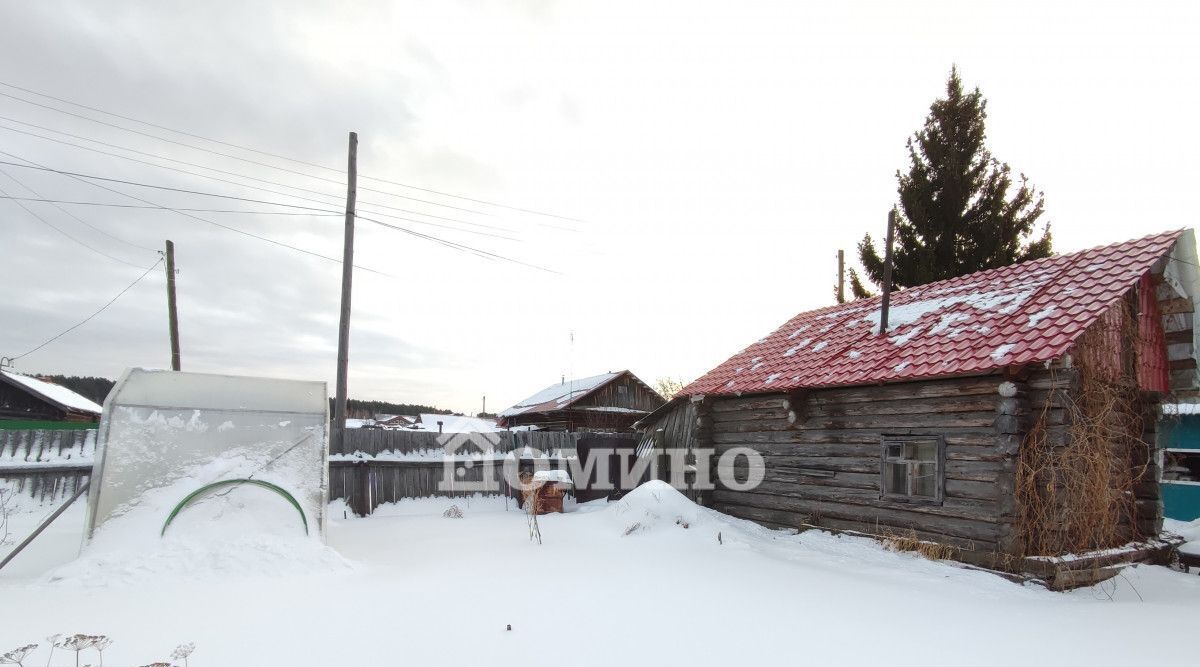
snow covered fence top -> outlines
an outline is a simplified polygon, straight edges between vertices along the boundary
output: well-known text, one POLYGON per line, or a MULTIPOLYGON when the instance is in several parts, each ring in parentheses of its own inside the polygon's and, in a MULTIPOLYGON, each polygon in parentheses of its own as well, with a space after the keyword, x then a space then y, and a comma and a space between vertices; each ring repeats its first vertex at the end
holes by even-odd
POLYGON ((1053 360, 1067 352, 1078 337, 1161 260, 1170 255, 1164 276, 1181 294, 1197 297, 1196 250, 1192 231, 1180 230, 1069 254, 1021 263, 892 292, 888 332, 879 336, 880 298, 865 299, 799 314, 772 333, 749 346, 685 388, 679 395, 726 394, 785 391, 792 389, 856 385, 988 372, 1002 367, 1053 360))
POLYGON ((87 534, 90 539, 108 522, 137 523, 137 534, 150 532, 154 535, 173 507, 193 492, 214 482, 250 478, 275 485, 292 494, 317 534, 322 527, 327 495, 328 409, 325 383, 136 369, 131 369, 122 377, 107 398, 100 426, 90 492, 87 534))

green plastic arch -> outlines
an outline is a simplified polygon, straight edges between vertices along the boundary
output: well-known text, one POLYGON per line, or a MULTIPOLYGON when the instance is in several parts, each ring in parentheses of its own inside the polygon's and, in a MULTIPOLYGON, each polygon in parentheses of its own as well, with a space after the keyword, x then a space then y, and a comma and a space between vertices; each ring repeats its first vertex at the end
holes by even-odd
POLYGON ((301 517, 306 535, 310 533, 307 518, 302 508, 294 496, 284 489, 272 483, 255 479, 243 478, 218 481, 204 486, 194 491, 177 504, 167 518, 160 532, 160 537, 165 535, 166 530, 179 513, 194 500, 203 494, 213 489, 225 486, 245 484, 252 484, 273 491, 289 502, 297 511, 301 517))

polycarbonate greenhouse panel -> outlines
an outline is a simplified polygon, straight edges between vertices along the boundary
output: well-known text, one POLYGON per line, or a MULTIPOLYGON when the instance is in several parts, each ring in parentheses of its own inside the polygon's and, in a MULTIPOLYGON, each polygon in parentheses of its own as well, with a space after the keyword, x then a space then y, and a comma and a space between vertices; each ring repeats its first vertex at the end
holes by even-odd
MULTIPOLYGON (((251 479, 287 492, 268 502, 280 502, 291 515, 296 531, 306 530, 312 535, 323 535, 325 509, 327 502, 328 408, 326 383, 138 369, 127 370, 108 397, 101 420, 89 498, 87 536, 89 540, 106 530, 137 533, 132 538, 156 537, 171 513, 194 492, 220 482, 228 492, 230 480, 251 479), (295 505, 287 509, 288 495, 295 499, 295 505)), ((204 502, 204 492, 193 500, 204 502)), ((255 505, 243 511, 255 512, 255 505)))

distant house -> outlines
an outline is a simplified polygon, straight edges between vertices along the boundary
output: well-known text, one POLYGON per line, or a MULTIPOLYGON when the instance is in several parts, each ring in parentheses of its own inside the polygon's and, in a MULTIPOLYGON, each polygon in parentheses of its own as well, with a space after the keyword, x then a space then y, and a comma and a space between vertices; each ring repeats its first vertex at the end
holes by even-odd
POLYGON ((385 428, 403 428, 411 426, 418 420, 414 417, 405 415, 376 414, 374 418, 375 423, 379 426, 385 428))
POLYGON ((616 432, 630 430, 634 423, 665 404, 666 400, 627 369, 581 379, 567 380, 551 385, 500 413, 500 426, 509 427, 526 426, 546 430, 585 431, 605 431, 616 432))
POLYGON ((417 423, 413 425, 414 430, 419 430, 442 433, 480 433, 493 432, 499 430, 495 420, 461 415, 430 414, 421 414, 417 423))
POLYGON ((1155 464, 1155 411, 1162 396, 1192 392, 1197 388, 1193 310, 1200 284, 1194 236, 1189 229, 1009 266, 893 292, 887 326, 881 333, 881 298, 870 298, 801 313, 684 388, 672 403, 642 420, 639 452, 664 447, 715 451, 715 458, 749 449, 761 456, 761 463, 725 458, 734 483, 717 482, 704 501, 721 511, 778 528, 825 527, 889 537, 906 537, 949 546, 963 560, 999 566, 1153 540, 1162 528, 1161 492, 1155 464))
POLYGON ((103 407, 65 387, 30 376, 0 369, 0 420, 21 420, 63 422, 98 422, 103 407))

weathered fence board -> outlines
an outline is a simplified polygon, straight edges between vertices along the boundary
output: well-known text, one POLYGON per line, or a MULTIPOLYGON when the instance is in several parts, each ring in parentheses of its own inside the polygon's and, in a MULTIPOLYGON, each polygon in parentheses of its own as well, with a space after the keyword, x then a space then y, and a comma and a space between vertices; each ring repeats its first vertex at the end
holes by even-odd
POLYGON ((0 486, 12 490, 17 494, 52 502, 68 497, 90 476, 95 448, 96 431, 92 429, 30 429, 26 430, 0 430, 0 486))
POLYGON ((331 450, 330 454, 352 454, 359 453, 372 456, 385 452, 407 454, 431 451, 437 452, 444 451, 447 446, 461 452, 493 450, 504 453, 527 447, 544 453, 573 451, 578 438, 577 434, 562 432, 519 432, 501 431, 489 433, 448 433, 444 434, 422 431, 371 429, 348 429, 345 434, 341 450, 331 450))

